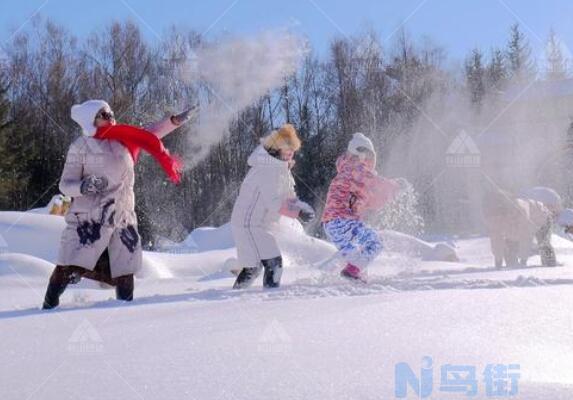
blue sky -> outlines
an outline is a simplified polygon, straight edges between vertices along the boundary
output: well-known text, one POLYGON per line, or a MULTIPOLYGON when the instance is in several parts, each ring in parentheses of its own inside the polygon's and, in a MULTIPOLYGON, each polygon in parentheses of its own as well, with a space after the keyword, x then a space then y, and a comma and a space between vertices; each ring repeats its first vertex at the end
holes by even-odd
POLYGON ((288 27, 307 36, 320 54, 324 54, 331 39, 338 35, 352 35, 373 27, 383 38, 388 38, 402 23, 414 36, 428 35, 455 57, 461 57, 476 45, 487 51, 493 45, 502 45, 506 42, 509 25, 519 20, 534 49, 541 49, 551 27, 570 49, 573 44, 573 2, 569 0, 532 1, 516 0, 345 0, 217 0, 201 1, 167 0, 21 0, 16 2, 3 0, 0 4, 0 39, 3 43, 38 10, 41 15, 50 17, 81 37, 115 19, 131 19, 140 25, 147 38, 153 41, 172 24, 189 26, 210 36, 215 36, 225 32, 248 34, 271 28, 288 27))

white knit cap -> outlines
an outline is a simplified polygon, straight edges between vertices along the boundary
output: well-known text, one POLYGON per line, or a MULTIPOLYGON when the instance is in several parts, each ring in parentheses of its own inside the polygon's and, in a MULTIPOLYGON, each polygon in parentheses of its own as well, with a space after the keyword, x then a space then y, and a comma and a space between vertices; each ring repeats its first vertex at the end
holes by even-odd
POLYGON ((362 133, 358 132, 353 134, 353 136, 348 145, 348 152, 352 154, 356 155, 360 157, 364 157, 364 153, 358 150, 360 147, 368 149, 374 156, 374 161, 376 161, 376 153, 372 141, 362 133))
POLYGON ((102 100, 89 100, 78 105, 73 105, 71 109, 71 117, 75 122, 79 124, 82 129, 84 135, 92 137, 91 136, 95 135, 97 129, 94 125, 94 121, 97 114, 102 108, 111 109, 108 103, 102 100))

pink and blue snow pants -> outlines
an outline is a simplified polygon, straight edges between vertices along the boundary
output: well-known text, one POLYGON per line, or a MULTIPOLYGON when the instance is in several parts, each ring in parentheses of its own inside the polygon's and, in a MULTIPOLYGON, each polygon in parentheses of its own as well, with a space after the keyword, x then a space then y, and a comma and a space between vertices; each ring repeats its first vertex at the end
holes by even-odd
POLYGON ((339 250, 347 262, 361 268, 366 268, 370 262, 380 254, 383 249, 382 241, 377 232, 362 222, 358 220, 336 218, 332 220, 324 223, 324 229, 328 238, 339 250))

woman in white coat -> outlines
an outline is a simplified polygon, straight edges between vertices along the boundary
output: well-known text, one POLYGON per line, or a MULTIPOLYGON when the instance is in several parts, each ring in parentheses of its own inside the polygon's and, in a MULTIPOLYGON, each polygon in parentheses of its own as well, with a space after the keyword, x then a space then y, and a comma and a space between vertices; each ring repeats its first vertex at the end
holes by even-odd
POLYGON ((292 175, 290 169, 294 165, 293 156, 302 144, 293 125, 286 124, 279 129, 272 131, 253 152, 248 159, 249 170, 241 186, 239 194, 234 206, 231 219, 231 227, 237 250, 239 266, 243 267, 236 280, 234 288, 238 289, 250 286, 264 268, 263 287, 268 288, 279 287, 282 274, 282 259, 279 247, 272 232, 272 227, 282 215, 308 222, 314 218, 314 211, 309 205, 297 199, 292 175))
POLYGON ((71 116, 82 128, 83 135, 74 141, 69 148, 59 187, 64 194, 72 198, 71 207, 65 216, 66 226, 62 234, 57 265, 50 278, 43 305, 44 310, 58 306, 60 297, 69 283, 76 283, 83 277, 101 281, 116 287, 116 298, 129 301, 133 298, 134 282, 133 275, 140 269, 142 260, 141 243, 137 228, 137 218, 135 214, 134 181, 134 166, 142 149, 150 153, 161 165, 173 182, 178 183, 180 176, 180 163, 162 146, 161 138, 190 118, 190 110, 150 126, 146 130, 126 125, 117 125, 111 107, 103 100, 90 100, 72 107, 71 116))
POLYGON ((482 209, 491 244, 491 250, 494 256, 496 269, 502 267, 504 259, 508 267, 520 265, 525 267, 530 256, 534 237, 537 242, 543 266, 556 266, 556 259, 555 252, 551 244, 551 229, 553 218, 552 213, 542 202, 530 199, 514 198, 510 193, 499 190, 485 194, 482 209))

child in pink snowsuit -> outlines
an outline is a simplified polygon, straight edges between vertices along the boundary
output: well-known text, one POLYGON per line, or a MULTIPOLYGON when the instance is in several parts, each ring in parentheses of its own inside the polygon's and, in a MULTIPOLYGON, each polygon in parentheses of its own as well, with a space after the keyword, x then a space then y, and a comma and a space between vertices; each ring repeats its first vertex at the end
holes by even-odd
POLYGON ((337 174, 330 185, 322 220, 325 232, 330 241, 337 247, 347 262, 346 266, 341 272, 341 276, 353 279, 362 279, 362 272, 368 265, 383 250, 382 242, 376 231, 365 224, 362 220, 366 211, 378 210, 393 198, 399 189, 398 183, 393 180, 379 177, 375 169, 376 161, 376 156, 372 142, 361 133, 355 133, 348 146, 348 151, 337 160, 337 174))

